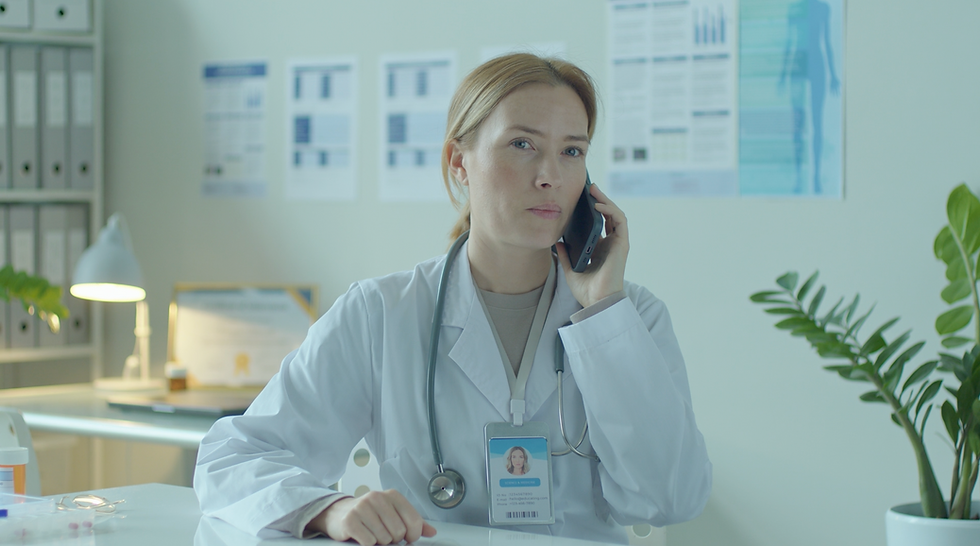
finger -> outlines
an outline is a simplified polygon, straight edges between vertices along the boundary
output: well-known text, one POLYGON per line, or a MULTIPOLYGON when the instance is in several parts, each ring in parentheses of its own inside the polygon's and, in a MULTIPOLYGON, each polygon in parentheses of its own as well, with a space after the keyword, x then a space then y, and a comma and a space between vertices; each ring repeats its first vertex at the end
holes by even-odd
POLYGON ((427 537, 431 537, 436 536, 437 532, 436 528, 427 522, 423 521, 423 525, 422 536, 427 537))
POLYGON ((401 494, 393 490, 390 499, 393 507, 397 513, 405 528, 405 532, 401 538, 408 542, 414 542, 418 540, 423 533, 423 529, 426 524, 420 515, 415 509, 401 494))
POLYGON ((557 242, 555 245, 558 257, 563 269, 567 276, 572 270, 572 268, 565 244, 566 243, 561 242, 557 242))
POLYGON ((388 544, 401 541, 405 533, 405 526, 397 512, 392 506, 388 496, 381 492, 369 492, 364 498, 366 505, 364 521, 377 539, 378 544, 388 544))
POLYGON ((373 546, 379 543, 374 535, 360 520, 356 520, 349 522, 345 533, 349 539, 353 539, 355 541, 361 546, 373 546))

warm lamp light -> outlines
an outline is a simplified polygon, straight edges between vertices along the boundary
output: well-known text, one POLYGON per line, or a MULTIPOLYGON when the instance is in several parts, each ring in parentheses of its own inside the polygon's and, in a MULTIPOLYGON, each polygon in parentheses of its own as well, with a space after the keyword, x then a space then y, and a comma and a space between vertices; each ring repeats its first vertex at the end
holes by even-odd
POLYGON ((75 267, 70 293, 77 298, 105 302, 136 302, 136 327, 134 331, 137 341, 134 353, 127 357, 122 378, 100 378, 95 381, 96 390, 123 391, 156 391, 164 388, 163 380, 149 378, 149 321, 141 268, 133 253, 124 218, 117 213, 111 216, 94 244, 84 251, 75 267))

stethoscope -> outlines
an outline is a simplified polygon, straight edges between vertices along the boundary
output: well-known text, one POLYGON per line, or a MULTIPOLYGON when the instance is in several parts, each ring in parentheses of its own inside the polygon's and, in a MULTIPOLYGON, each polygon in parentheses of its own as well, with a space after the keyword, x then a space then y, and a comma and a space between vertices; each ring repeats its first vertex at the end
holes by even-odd
MULTIPOLYGON (((444 466, 438 436, 434 397, 435 369, 438 352, 438 345, 449 276, 453 265, 463 244, 468 239, 468 230, 459 236, 449 250, 439 283, 430 337, 429 356, 427 366, 427 404, 430 439, 437 471, 428 482, 430 500, 438 507, 448 509, 457 506, 465 497, 465 481, 460 473, 444 466)), ((582 434, 573 446, 569 441, 565 431, 562 388, 562 378, 564 371, 564 347, 559 334, 555 343, 555 369, 558 381, 557 389, 559 424, 561 435, 567 447, 564 451, 551 453, 552 456, 560 456, 571 453, 599 462, 599 457, 578 450, 587 435, 588 423, 584 425, 582 434)))

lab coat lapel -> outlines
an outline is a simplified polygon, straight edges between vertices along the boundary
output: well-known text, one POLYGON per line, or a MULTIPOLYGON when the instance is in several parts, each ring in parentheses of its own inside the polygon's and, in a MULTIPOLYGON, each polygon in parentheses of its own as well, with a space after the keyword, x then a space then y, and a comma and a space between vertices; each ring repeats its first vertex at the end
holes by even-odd
POLYGON ((448 336, 450 327, 462 330, 448 355, 496 409, 504 421, 509 420, 510 416, 509 408, 510 390, 501 359, 489 322, 477 297, 466 253, 468 247, 464 245, 459 254, 450 276, 443 318, 443 334, 448 336))
MULTIPOLYGON (((535 361, 530 373, 525 393, 526 411, 525 417, 532 420, 545 402, 557 389, 556 375, 554 366, 555 356, 555 342, 557 334, 557 330, 570 320, 571 315, 582 308, 572 294, 566 282, 563 269, 559 264, 555 294, 544 327, 540 342, 535 353, 535 361)), ((566 366, 564 375, 567 379, 571 374, 570 368, 566 366)))

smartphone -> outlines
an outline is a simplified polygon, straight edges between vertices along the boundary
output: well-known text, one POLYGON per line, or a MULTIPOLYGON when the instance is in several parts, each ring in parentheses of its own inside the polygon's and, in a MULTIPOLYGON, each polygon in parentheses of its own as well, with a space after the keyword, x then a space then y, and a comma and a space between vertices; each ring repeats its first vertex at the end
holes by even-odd
POLYGON ((596 211, 595 206, 596 200, 590 195, 591 181, 588 174, 584 188, 562 237, 574 272, 583 272, 586 268, 600 236, 604 225, 602 215, 596 211))

